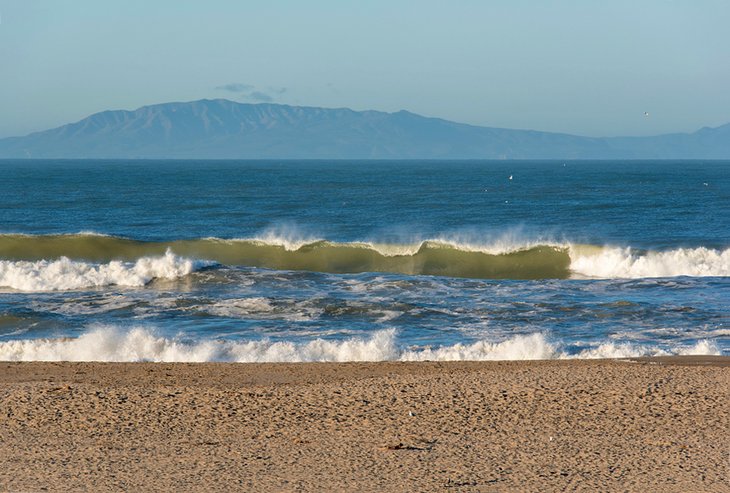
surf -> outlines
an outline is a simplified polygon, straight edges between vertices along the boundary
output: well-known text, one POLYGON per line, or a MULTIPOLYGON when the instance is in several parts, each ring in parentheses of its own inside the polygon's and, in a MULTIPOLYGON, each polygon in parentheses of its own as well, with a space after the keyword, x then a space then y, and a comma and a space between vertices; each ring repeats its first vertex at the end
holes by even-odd
POLYGON ((692 276, 730 276, 730 250, 701 247, 654 251, 621 247, 575 244, 568 242, 523 241, 510 244, 471 244, 439 239, 432 239, 403 244, 364 242, 339 242, 317 239, 296 242, 274 238, 229 239, 207 238, 154 242, 94 234, 83 233, 63 235, 0 235, 0 286, 23 290, 65 289, 116 284, 134 286, 144 285, 152 279, 185 276, 205 265, 241 266, 258 268, 343 274, 374 272, 408 275, 428 275, 465 278, 530 280, 547 279, 596 279, 692 276), (142 259, 165 258, 167 263, 190 262, 190 268, 165 270, 157 264, 157 269, 136 266, 142 259))
POLYGON ((116 260, 101 264, 97 264, 72 260, 64 256, 54 260, 20 261, 12 261, 0 260, 0 287, 10 288, 18 291, 35 292, 69 290, 110 286, 139 287, 146 285, 154 279, 172 279, 184 276, 209 264, 209 263, 180 257, 167 250, 163 255, 138 258, 135 262, 125 262, 116 260))
POLYGON ((652 345, 604 343, 575 352, 566 350, 559 342, 550 340, 544 333, 517 335, 498 341, 479 341, 434 347, 401 347, 398 343, 396 330, 390 329, 375 331, 368 337, 356 337, 335 341, 318 338, 307 341, 233 340, 210 340, 195 341, 157 335, 153 329, 142 327, 123 328, 112 326, 94 327, 77 337, 50 339, 23 339, 0 342, 0 361, 94 361, 117 362, 328 362, 401 361, 467 361, 628 358, 647 356, 691 355, 720 355, 717 345, 707 340, 701 340, 691 345, 678 345, 670 349, 663 349, 652 345))

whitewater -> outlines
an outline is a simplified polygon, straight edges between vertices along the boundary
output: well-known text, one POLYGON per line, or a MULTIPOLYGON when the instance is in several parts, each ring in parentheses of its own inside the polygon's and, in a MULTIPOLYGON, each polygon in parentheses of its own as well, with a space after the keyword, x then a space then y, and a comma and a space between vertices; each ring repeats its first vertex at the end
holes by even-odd
POLYGON ((340 341, 316 339, 306 343, 259 341, 239 342, 223 341, 185 342, 179 338, 158 337, 152 330, 137 327, 123 330, 112 327, 102 327, 93 329, 77 338, 50 340, 21 340, 0 343, 0 360, 13 361, 91 361, 114 362, 235 362, 239 363, 286 362, 323 362, 430 361, 474 361, 507 360, 627 358, 678 355, 721 355, 716 345, 708 340, 702 340, 692 345, 675 347, 670 350, 649 346, 607 343, 573 354, 562 352, 557 344, 550 343, 542 333, 514 337, 501 342, 480 341, 470 344, 457 344, 438 348, 398 349, 394 329, 375 332, 369 339, 356 338, 340 341))
POLYGON ((0 360, 147 361, 375 361, 603 358, 696 354, 730 355, 730 162, 271 162, 137 161, 115 162, 33 161, 0 163, 5 178, 0 199, 0 360))

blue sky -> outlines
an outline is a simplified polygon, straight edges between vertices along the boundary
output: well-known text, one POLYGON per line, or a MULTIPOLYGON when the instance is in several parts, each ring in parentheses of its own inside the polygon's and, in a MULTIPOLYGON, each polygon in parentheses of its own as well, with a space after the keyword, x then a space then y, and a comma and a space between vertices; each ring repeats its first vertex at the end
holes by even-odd
POLYGON ((147 104, 221 97, 243 102, 273 101, 287 104, 392 111, 403 110, 479 125, 532 129, 598 136, 645 135, 696 129, 730 122, 730 2, 725 0, 659 1, 526 0, 436 1, 234 1, 0 0, 0 137, 19 135, 60 125, 106 109, 133 109, 147 104))

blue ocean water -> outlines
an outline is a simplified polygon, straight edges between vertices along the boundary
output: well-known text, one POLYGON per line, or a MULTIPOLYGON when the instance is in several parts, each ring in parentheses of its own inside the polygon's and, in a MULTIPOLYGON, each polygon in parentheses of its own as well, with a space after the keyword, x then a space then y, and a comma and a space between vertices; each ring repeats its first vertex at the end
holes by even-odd
POLYGON ((532 162, 340 161, 48 161, 0 161, 0 360, 300 361, 319 360, 584 358, 670 354, 730 354, 730 161, 536 161, 532 162))

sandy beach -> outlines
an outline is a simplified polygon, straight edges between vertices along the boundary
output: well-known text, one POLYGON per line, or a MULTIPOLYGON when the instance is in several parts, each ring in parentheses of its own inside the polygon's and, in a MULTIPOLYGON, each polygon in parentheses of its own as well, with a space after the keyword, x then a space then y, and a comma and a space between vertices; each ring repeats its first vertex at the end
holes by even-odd
POLYGON ((148 363, 0 363, 0 491, 595 491, 690 492, 730 491, 730 357, 680 357, 625 361, 565 361, 445 363, 174 364, 148 363))

